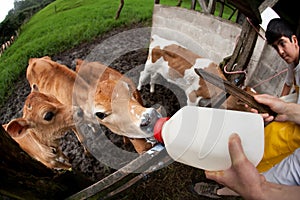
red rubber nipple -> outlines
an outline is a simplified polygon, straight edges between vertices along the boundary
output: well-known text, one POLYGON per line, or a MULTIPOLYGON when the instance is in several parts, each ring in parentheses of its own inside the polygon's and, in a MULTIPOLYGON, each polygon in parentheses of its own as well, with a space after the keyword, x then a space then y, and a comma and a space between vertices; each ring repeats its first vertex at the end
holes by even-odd
POLYGON ((165 125, 163 124, 171 118, 169 117, 166 117, 158 119, 154 127, 154 136, 157 141, 161 143, 163 143, 162 133, 161 133, 163 125, 165 125))

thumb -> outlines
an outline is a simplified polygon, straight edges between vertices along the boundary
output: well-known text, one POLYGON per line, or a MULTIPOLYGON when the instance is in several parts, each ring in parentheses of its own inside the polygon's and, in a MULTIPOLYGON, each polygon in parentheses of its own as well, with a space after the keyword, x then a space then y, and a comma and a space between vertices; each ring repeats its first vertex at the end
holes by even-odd
POLYGON ((246 157, 244 153, 243 146, 242 148, 241 140, 238 134, 234 133, 229 137, 229 144, 228 142, 229 148, 229 152, 231 160, 233 166, 246 159, 246 157))
POLYGON ((254 95, 254 99, 258 102, 266 105, 270 105, 274 99, 274 97, 270 95, 266 94, 261 94, 257 95, 254 95))
MULTIPOLYGON (((244 152, 242 147, 240 138, 238 134, 234 133, 231 135, 230 135, 228 144, 229 148, 229 152, 232 164, 237 163, 241 160, 245 159, 245 156, 243 152, 244 152), (242 151, 242 155, 241 153, 242 151)), ((207 171, 206 169, 205 174, 208 179, 211 179, 217 181, 221 181, 221 180, 224 175, 224 171, 207 171)))

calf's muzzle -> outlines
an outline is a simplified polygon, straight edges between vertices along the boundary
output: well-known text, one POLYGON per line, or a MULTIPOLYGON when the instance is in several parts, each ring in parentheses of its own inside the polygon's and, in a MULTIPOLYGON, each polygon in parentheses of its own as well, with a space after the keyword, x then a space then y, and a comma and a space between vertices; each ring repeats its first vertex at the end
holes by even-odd
POLYGON ((141 130, 143 130, 145 134, 152 138, 153 135, 153 130, 156 123, 158 119, 162 117, 162 116, 158 111, 153 108, 148 108, 142 115, 140 126, 141 130))

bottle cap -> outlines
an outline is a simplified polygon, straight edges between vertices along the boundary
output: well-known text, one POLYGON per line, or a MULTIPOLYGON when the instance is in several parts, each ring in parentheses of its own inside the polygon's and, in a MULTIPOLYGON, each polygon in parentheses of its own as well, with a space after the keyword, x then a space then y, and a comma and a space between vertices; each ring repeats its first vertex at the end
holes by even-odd
POLYGON ((169 120, 171 118, 170 117, 166 117, 158 119, 154 127, 153 133, 154 131, 154 137, 158 142, 163 143, 162 133, 161 135, 162 128, 165 122, 169 120))

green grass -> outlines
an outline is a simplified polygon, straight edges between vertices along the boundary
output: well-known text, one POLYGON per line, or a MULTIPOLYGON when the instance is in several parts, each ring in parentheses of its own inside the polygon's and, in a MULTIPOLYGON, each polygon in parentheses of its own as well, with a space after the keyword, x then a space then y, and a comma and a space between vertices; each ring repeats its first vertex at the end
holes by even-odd
MULTIPOLYGON (((25 24, 21 28, 19 37, 11 47, 4 53, 0 59, 0 105, 3 105, 7 97, 11 92, 13 84, 17 80, 21 73, 25 73, 29 57, 33 57, 50 56, 73 47, 83 42, 90 41, 94 38, 110 30, 115 27, 125 26, 137 22, 150 22, 152 15, 154 0, 132 0, 126 1, 119 19, 115 20, 114 18, 119 5, 119 0, 56 0, 36 14, 25 24)), ((177 0, 161 0, 161 4, 174 6, 177 4, 177 0)), ((190 8, 190 0, 184 0, 182 7, 190 8)), ((199 10, 199 4, 196 9, 199 10)), ((229 11, 224 12, 229 13, 229 11)))

